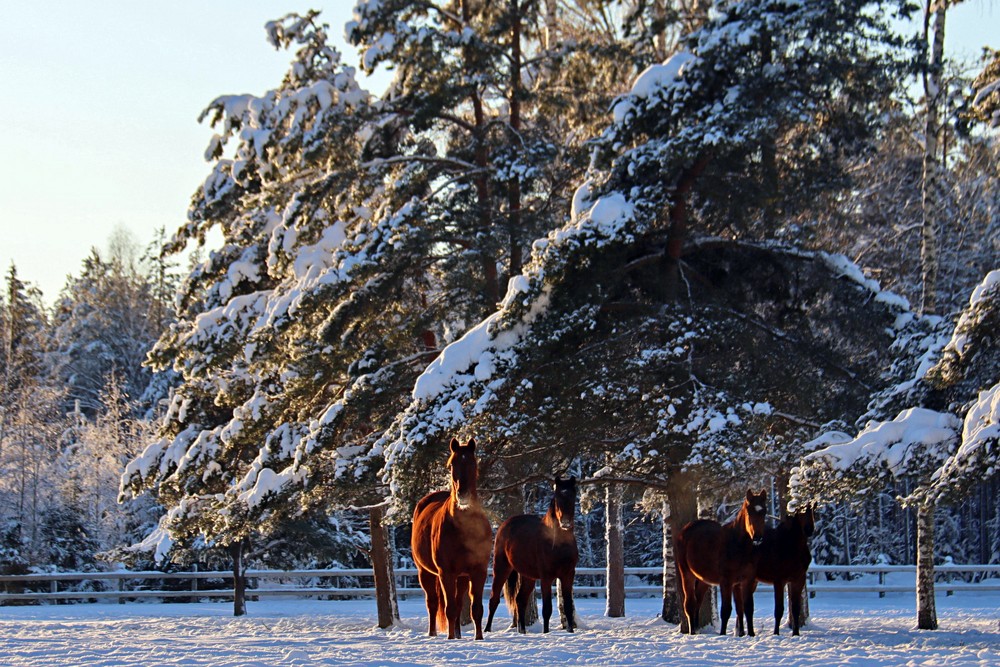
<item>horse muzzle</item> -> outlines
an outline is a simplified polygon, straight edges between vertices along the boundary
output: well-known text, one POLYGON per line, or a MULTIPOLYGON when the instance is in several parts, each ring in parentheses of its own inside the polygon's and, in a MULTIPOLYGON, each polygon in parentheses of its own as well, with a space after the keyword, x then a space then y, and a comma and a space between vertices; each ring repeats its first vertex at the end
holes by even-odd
POLYGON ((762 543, 763 542, 763 538, 755 538, 753 539, 752 540, 752 544, 759 547, 762 543))
POLYGON ((559 525, 560 529, 567 531, 572 531, 573 527, 573 522, 569 521, 560 521, 559 525))

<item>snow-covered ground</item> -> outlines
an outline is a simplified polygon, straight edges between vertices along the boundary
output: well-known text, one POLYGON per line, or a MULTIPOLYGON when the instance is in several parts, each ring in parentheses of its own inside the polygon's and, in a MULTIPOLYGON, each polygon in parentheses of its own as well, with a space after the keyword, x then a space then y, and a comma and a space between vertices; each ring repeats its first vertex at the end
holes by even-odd
MULTIPOLYGON (((912 595, 860 593, 821 595, 811 601, 812 619, 801 637, 771 635, 772 597, 757 593, 756 638, 711 635, 685 636, 657 619, 658 599, 628 599, 626 618, 603 618, 603 599, 578 600, 582 627, 573 635, 558 629, 546 636, 536 629, 524 637, 507 630, 486 635, 486 640, 426 638, 423 602, 418 599, 401 600, 402 625, 385 631, 376 628, 373 601, 269 600, 249 603, 249 615, 238 619, 231 617, 231 604, 89 604, 0 608, 0 664, 12 667, 30 666, 173 667, 179 665, 221 667, 422 665, 521 666, 583 665, 688 666, 712 665, 879 666, 915 665, 993 667, 1000 664, 1000 593, 958 593, 952 597, 938 596, 939 631, 915 631, 912 595)), ((498 617, 503 628, 509 619, 502 605, 498 617)))

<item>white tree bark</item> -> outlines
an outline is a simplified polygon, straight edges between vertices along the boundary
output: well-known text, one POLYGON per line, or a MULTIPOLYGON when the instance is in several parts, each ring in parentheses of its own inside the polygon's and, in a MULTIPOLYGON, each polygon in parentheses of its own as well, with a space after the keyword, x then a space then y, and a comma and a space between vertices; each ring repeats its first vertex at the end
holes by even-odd
POLYGON ((938 248, 941 212, 946 200, 943 190, 943 167, 939 148, 940 118, 943 99, 943 56, 947 2, 943 0, 931 0, 926 10, 925 21, 932 22, 930 59, 924 79, 925 105, 925 141, 923 161, 922 193, 921 258, 922 289, 921 312, 925 314, 934 314, 937 308, 937 293, 939 265, 938 248))
POLYGON ((934 506, 928 503, 921 503, 917 508, 917 564, 916 580, 917 624, 919 629, 928 630, 937 629, 938 625, 936 613, 934 583, 934 506))

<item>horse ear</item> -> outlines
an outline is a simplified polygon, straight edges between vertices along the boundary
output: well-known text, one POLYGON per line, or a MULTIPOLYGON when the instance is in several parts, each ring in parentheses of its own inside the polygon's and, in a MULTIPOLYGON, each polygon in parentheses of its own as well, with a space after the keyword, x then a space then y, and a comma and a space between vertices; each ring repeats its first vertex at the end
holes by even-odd
POLYGON ((746 500, 751 501, 753 498, 753 492, 751 488, 748 488, 746 494, 746 500))
POLYGON ((460 446, 460 442, 457 438, 453 438, 451 441, 450 445, 450 449, 452 453, 455 453, 460 446))
POLYGON ((474 454, 476 447, 476 445, 475 440, 472 438, 470 438, 467 444, 467 447, 471 449, 474 454))

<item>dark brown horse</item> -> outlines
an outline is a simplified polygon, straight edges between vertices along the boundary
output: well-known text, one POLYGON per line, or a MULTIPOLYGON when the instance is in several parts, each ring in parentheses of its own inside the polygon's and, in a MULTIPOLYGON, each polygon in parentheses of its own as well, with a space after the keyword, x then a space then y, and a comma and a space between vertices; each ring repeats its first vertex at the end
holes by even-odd
POLYGON ((548 633, 552 607, 552 584, 556 579, 561 583, 568 632, 573 632, 575 621, 572 591, 578 552, 574 530, 574 519, 576 495, 576 480, 572 477, 566 480, 555 479, 553 499, 545 516, 520 515, 509 518, 498 529, 494 549, 494 573, 486 630, 491 631, 493 618, 500 601, 505 582, 517 593, 514 602, 514 620, 520 633, 526 633, 526 612, 536 580, 541 582, 543 617, 543 631, 548 633))
POLYGON ((789 608, 789 620, 793 635, 798 635, 802 622, 802 595, 811 558, 808 540, 815 530, 814 507, 810 507, 795 514, 787 516, 774 528, 764 530, 763 539, 758 549, 759 560, 757 564, 756 579, 747 592, 745 607, 748 624, 752 626, 753 606, 753 595, 757 581, 774 584, 775 616, 774 634, 778 636, 784 609, 784 588, 788 584, 789 608))
MULTIPOLYGON (((677 536, 675 555, 681 582, 684 612, 688 623, 688 630, 692 635, 696 633, 698 614, 710 584, 720 586, 722 601, 720 634, 725 634, 735 599, 737 618, 737 635, 743 636, 744 603, 747 591, 755 580, 756 555, 754 545, 763 536, 767 502, 767 492, 763 490, 756 494, 749 490, 735 520, 724 525, 712 520, 697 520, 686 525, 677 536)), ((753 637, 752 617, 748 617, 748 633, 753 637)))
POLYGON ((461 637, 460 617, 464 596, 470 596, 477 639, 482 639, 483 592, 486 579, 492 538, 492 528, 479 502, 477 492, 477 465, 474 440, 470 440, 464 447, 454 438, 450 445, 451 454, 447 463, 451 472, 450 490, 431 493, 420 500, 415 507, 411 540, 412 552, 418 571, 419 582, 425 593, 429 619, 429 636, 437 635, 437 625, 447 623, 449 639, 461 637))

